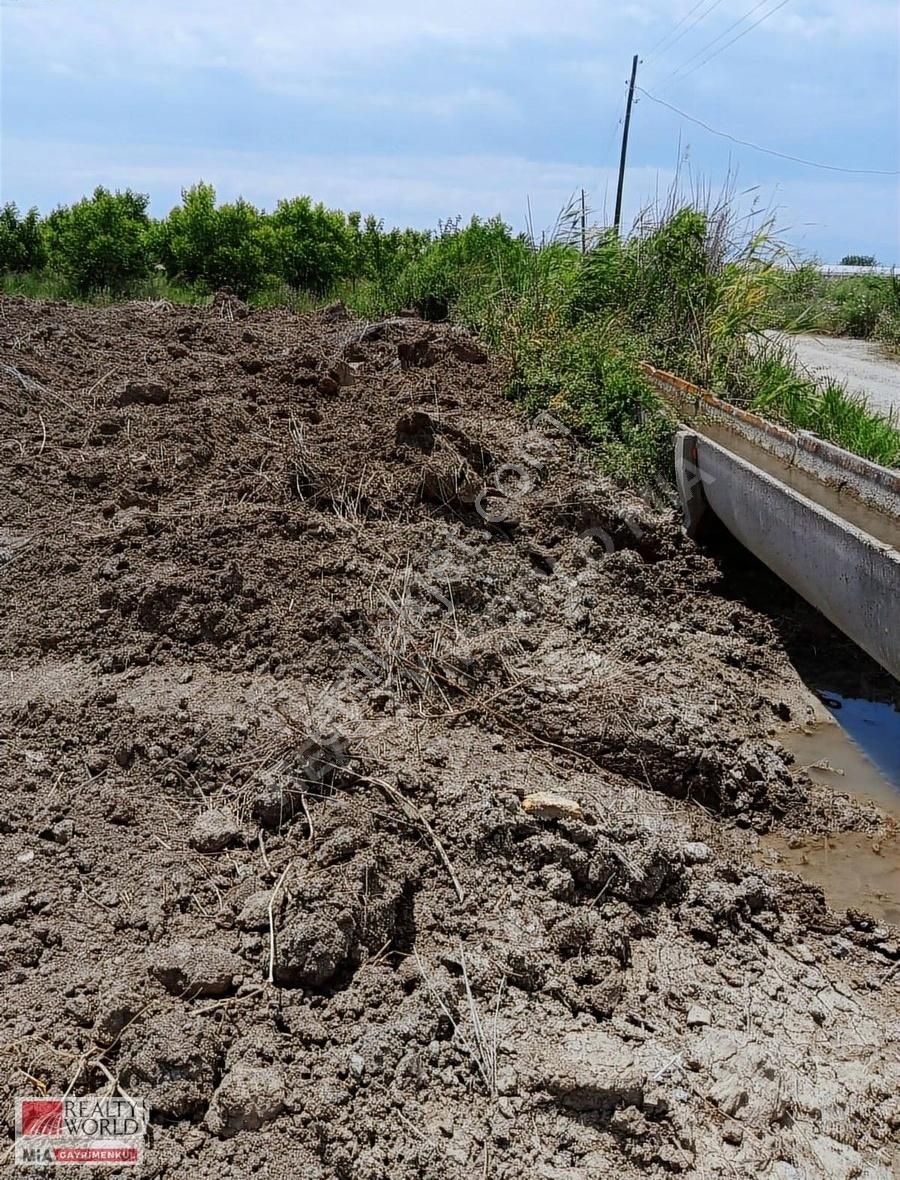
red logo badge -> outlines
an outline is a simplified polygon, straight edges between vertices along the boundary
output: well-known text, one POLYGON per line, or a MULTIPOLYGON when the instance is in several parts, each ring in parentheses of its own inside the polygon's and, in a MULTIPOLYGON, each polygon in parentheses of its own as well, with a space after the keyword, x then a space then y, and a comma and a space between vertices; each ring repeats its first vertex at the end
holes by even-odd
POLYGON ((63 1102, 58 1099, 29 1099, 23 1101, 21 1105, 21 1135, 28 1135, 58 1136, 62 1133, 63 1119, 63 1102))

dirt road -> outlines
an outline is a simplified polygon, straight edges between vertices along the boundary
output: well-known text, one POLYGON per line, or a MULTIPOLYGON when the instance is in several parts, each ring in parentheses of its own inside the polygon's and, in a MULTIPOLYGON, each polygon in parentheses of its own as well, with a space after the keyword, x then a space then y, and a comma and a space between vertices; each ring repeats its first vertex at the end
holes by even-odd
POLYGON ((145 303, 96 309, 0 300, 0 581, 0 1112, 10 1137, 14 1094, 94 1094, 114 1080, 153 1111, 142 1180, 241 1180, 262 1175, 324 1180, 588 1180, 686 1176, 890 1180, 899 1091, 897 933, 856 911, 830 912, 818 887, 754 864, 761 832, 882 831, 880 815, 812 785, 773 739, 778 725, 809 720, 787 647, 833 657, 843 640, 807 613, 776 609, 780 589, 758 568, 735 570, 684 538, 675 521, 600 478, 575 438, 551 417, 529 423, 502 397, 502 374, 470 338, 410 317, 366 326, 337 306, 314 317, 248 309, 224 294, 204 309, 145 303))
POLYGON ((766 334, 771 338, 781 340, 792 347, 799 362, 813 374, 841 381, 850 392, 865 395, 873 410, 886 415, 893 412, 900 416, 900 361, 889 358, 876 343, 864 340, 805 334, 788 335, 776 332, 766 334))

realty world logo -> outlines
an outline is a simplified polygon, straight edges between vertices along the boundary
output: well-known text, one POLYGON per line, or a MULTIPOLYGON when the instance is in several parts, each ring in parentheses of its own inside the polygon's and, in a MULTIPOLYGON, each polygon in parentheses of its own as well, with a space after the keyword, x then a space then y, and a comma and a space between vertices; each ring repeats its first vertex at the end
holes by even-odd
POLYGON ((145 1102, 123 1097, 90 1097, 20 1097, 16 1099, 16 1126, 15 1163, 20 1166, 88 1165, 93 1167, 135 1165, 140 1162, 149 1120, 149 1111, 145 1102))

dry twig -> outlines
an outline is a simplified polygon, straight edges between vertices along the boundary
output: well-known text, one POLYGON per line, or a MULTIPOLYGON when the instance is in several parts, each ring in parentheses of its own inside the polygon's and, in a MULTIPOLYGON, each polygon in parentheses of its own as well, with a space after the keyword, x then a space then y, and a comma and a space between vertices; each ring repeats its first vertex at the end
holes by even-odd
POLYGON ((419 809, 396 788, 384 780, 360 774, 345 767, 344 771, 352 774, 360 781, 369 783, 379 788, 389 800, 405 812, 410 819, 424 830, 432 841, 448 872, 460 903, 464 903, 465 897, 463 889, 445 849, 434 830, 419 809))
POLYGON ((269 955, 268 984, 274 984, 275 957, 276 950, 275 941, 274 908, 277 896, 291 866, 287 864, 283 870, 272 891, 267 909, 269 925, 269 955))

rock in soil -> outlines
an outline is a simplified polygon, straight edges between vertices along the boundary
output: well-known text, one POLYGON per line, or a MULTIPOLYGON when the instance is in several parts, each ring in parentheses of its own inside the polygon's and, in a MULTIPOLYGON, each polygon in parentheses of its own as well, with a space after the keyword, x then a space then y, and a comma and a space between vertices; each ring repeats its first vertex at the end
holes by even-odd
POLYGON ((890 1178, 898 1123, 897 932, 865 915, 830 912, 820 889, 754 863, 758 831, 801 834, 880 821, 833 791, 825 801, 772 738, 776 722, 804 718, 803 690, 786 650, 842 651, 839 638, 760 570, 686 540, 662 485, 646 503, 598 474, 591 456, 552 413, 526 420, 503 395, 504 369, 461 331, 406 315, 366 326, 339 305, 315 315, 255 310, 223 291, 206 308, 134 303, 97 309, 0 297, 2 672, 0 679, 0 1099, 9 1140, 16 1094, 96 1094, 113 1078, 152 1109, 146 1176, 292 1175, 317 1180, 421 1180, 699 1176, 890 1178))
POLYGON ((581 805, 575 801, 561 796, 544 792, 527 795, 522 802, 523 809, 530 815, 545 819, 567 819, 580 820, 584 817, 581 805))

